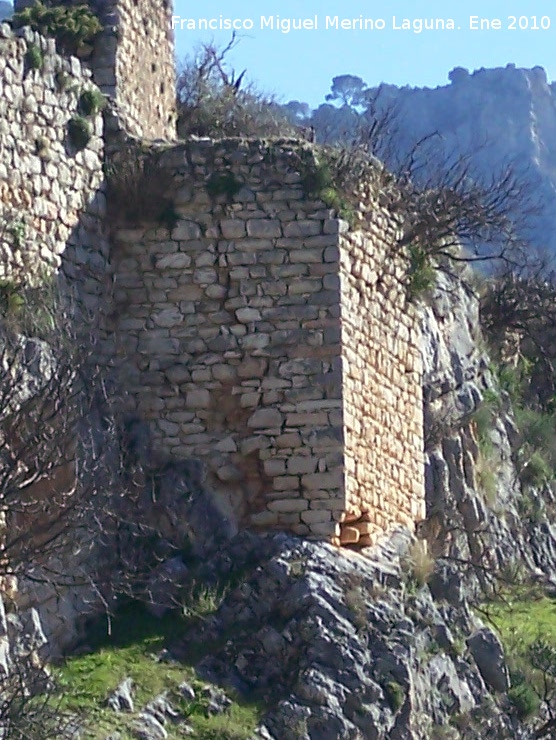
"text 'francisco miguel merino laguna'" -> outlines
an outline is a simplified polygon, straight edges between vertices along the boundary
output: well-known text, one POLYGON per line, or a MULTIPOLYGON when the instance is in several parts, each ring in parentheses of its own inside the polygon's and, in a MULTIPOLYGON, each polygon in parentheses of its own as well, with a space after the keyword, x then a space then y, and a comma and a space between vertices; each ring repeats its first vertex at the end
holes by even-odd
POLYGON ((184 18, 175 14, 172 18, 172 29, 185 30, 224 30, 247 31, 257 28, 261 30, 273 30, 285 33, 293 31, 325 30, 336 31, 373 31, 390 30, 411 31, 418 33, 429 30, 456 30, 455 20, 445 18, 416 18, 410 19, 393 16, 389 19, 379 18, 366 18, 362 16, 354 18, 342 18, 338 16, 328 16, 320 17, 316 15, 305 18, 284 18, 278 15, 268 16, 261 16, 257 19, 245 18, 228 18, 221 15, 217 18, 184 18))

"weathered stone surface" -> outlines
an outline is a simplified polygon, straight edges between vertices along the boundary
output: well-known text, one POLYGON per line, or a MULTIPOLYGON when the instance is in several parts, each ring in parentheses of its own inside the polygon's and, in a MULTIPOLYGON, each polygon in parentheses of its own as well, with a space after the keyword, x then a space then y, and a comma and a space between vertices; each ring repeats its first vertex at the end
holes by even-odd
POLYGON ((257 411, 249 418, 247 423, 250 428, 257 428, 280 427, 283 421, 283 415, 276 409, 268 408, 270 409, 261 409, 257 411))
POLYGON ((134 712, 134 704, 132 694, 134 683, 132 679, 128 677, 122 681, 111 695, 107 698, 107 706, 117 712, 134 712))
POLYGON ((491 629, 483 628, 472 635, 467 639, 467 644, 474 658, 478 668, 484 680, 494 691, 501 692, 506 692, 509 687, 509 682, 508 671, 506 666, 504 652, 500 640, 491 629))
MULTIPOLYGON (((531 738, 493 700, 470 653, 455 654, 449 631, 455 623, 465 638, 474 633, 476 622, 467 609, 434 602, 426 588, 411 596, 404 592, 403 561, 411 544, 408 536, 399 531, 367 557, 344 553, 327 545, 307 542, 283 535, 258 539, 245 533, 234 540, 213 562, 206 564, 207 573, 228 572, 230 561, 240 570, 248 563, 244 585, 226 597, 214 619, 202 632, 188 635, 195 645, 217 644, 226 634, 226 643, 201 661, 196 668, 203 679, 224 684, 233 675, 235 684, 247 693, 263 691, 270 708, 263 721, 264 737, 280 740, 358 738, 428 740, 461 716, 469 717, 474 736, 531 738)), ((187 639, 183 654, 192 644, 187 639)))

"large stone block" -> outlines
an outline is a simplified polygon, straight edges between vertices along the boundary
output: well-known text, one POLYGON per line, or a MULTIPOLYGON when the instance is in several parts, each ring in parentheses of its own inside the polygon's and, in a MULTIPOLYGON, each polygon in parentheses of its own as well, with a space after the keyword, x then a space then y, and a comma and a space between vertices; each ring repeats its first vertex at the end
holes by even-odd
POLYGON ((247 425, 251 428, 269 428, 280 427, 283 422, 283 415, 276 409, 272 408, 258 409, 248 420, 247 425))

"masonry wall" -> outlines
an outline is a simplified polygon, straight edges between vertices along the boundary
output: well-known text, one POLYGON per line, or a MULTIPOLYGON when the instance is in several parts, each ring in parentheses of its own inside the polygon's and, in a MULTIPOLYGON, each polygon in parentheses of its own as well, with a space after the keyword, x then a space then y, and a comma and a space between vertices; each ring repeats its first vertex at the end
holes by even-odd
MULTIPOLYGON (((67 279, 66 285, 73 297, 76 320, 75 332, 83 336, 82 348, 93 332, 98 338, 101 309, 104 305, 109 269, 109 245, 105 224, 106 203, 103 188, 103 128, 101 115, 89 118, 93 138, 82 151, 76 151, 68 137, 68 123, 78 112, 78 100, 82 91, 93 87, 91 75, 76 58, 64 58, 56 53, 53 40, 47 40, 28 29, 14 31, 6 24, 0 24, 0 279, 14 285, 43 282, 45 271, 61 270, 67 279), (40 70, 29 69, 25 56, 32 44, 41 49, 43 64, 40 70)), ((48 564, 48 577, 41 579, 37 561, 30 565, 39 583, 24 577, 3 579, 0 590, 9 590, 19 609, 39 607, 46 635, 53 640, 53 647, 66 645, 76 638, 76 619, 94 608, 98 595, 90 585, 76 586, 64 578, 57 584, 54 573, 91 574, 95 565, 90 537, 73 533, 80 541, 65 542, 48 564)), ((71 460, 48 480, 40 479, 36 485, 26 487, 25 494, 35 501, 71 490, 76 470, 71 460)), ((47 373, 49 355, 41 341, 20 339, 26 349, 21 355, 35 373, 47 373)), ((21 385, 18 397, 20 403, 29 390, 47 382, 45 378, 29 379, 27 369, 17 366, 21 385)), ((40 538, 40 506, 35 506, 32 525, 40 538)), ((10 361, 3 341, 3 363, 10 361)), ((3 315, 0 319, 0 331, 3 337, 3 315)), ((0 437, 5 430, 0 424, 0 437)))
POLYGON ((97 13, 105 29, 97 40, 91 61, 95 82, 111 99, 116 101, 120 122, 130 134, 148 139, 176 139, 175 68, 173 38, 171 27, 171 0, 112 0, 105 2, 90 0, 90 5, 97 13))
MULTIPOLYGON (((105 268, 108 246, 103 236, 104 197, 101 191, 103 147, 101 115, 91 117, 90 124, 93 135, 85 149, 76 152, 68 135, 68 123, 77 113, 78 99, 83 90, 93 87, 90 72, 83 69, 77 59, 60 57, 55 51, 54 43, 27 29, 13 32, 7 24, 0 24, 0 278, 18 281, 23 277, 58 268, 66 249, 72 278, 80 275, 84 281, 105 268), (29 69, 25 57, 32 44, 41 49, 43 60, 42 70, 29 69)), ((98 287, 89 286, 94 295, 99 293, 98 287)))
POLYGON ((230 142, 199 142, 176 147, 162 155, 162 162, 176 174, 174 206, 179 219, 171 229, 150 223, 134 229, 120 229, 116 238, 117 341, 126 371, 124 382, 137 413, 150 421, 160 449, 178 457, 197 456, 207 464, 210 485, 225 498, 243 525, 280 528, 348 543, 369 544, 376 533, 423 516, 422 420, 417 324, 411 307, 406 304, 399 263, 396 274, 390 255, 396 229, 389 214, 375 203, 368 211, 367 233, 341 233, 346 227, 322 202, 311 200, 304 191, 302 173, 313 155, 294 142, 230 142), (215 196, 208 193, 220 179, 229 192, 215 196))
POLYGON ((119 338, 117 343, 125 354, 128 371, 124 382, 134 399, 137 413, 150 420, 161 447, 177 457, 198 456, 206 462, 211 485, 225 498, 242 524, 289 529, 300 534, 334 535, 343 500, 342 438, 338 258, 338 223, 322 203, 306 199, 297 167, 299 146, 232 141, 219 143, 201 142, 175 147, 162 160, 175 174, 178 182, 173 204, 180 218, 172 230, 150 224, 138 230, 119 230, 115 247, 118 257, 115 280, 119 338), (206 184, 217 186, 219 178, 230 178, 230 193, 211 197, 206 184))
POLYGON ((396 221, 389 212, 375 201, 370 206, 372 216, 366 223, 364 232, 346 233, 342 236, 340 251, 342 350, 346 487, 346 510, 342 532, 342 542, 364 546, 374 544, 378 538, 399 524, 413 529, 414 522, 425 517, 423 434, 420 334, 415 308, 408 302, 404 282, 403 265, 393 255, 393 246, 396 242, 396 221))

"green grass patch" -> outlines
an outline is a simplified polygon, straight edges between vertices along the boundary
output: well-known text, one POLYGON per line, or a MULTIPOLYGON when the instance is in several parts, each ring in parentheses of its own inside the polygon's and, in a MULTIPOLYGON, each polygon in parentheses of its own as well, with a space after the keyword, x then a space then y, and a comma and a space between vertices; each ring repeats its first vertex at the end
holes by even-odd
MULTIPOLYGON (((231 740, 248 740, 262 717, 262 707, 256 703, 244 701, 225 688, 233 703, 224 714, 208 716, 207 700, 201 696, 201 690, 206 684, 197 678, 192 664, 197 656, 191 655, 191 663, 157 661, 156 657, 162 649, 178 641, 192 624, 192 619, 177 611, 161 619, 157 619, 148 614, 141 604, 131 603, 114 618, 109 636, 106 620, 101 620, 93 626, 88 637, 89 653, 69 657, 53 671, 60 692, 53 700, 60 703, 60 709, 83 716, 87 729, 83 737, 89 740, 97 740, 116 730, 125 738, 135 718, 134 714, 116 713, 105 706, 105 701, 124 678, 131 677, 135 684, 134 699, 135 709, 140 710, 145 704, 163 691, 168 691, 175 705, 187 716, 187 720, 195 731, 193 738, 219 738, 231 740), (177 686, 187 680, 197 693, 196 701, 190 702, 177 693, 177 686)), ((203 592, 198 612, 206 614, 216 602, 203 592)), ((172 740, 183 737, 178 728, 168 723, 166 728, 172 740)))
POLYGON ((523 654, 532 643, 540 636, 556 646, 556 601, 545 596, 540 595, 528 588, 512 588, 501 599, 488 604, 485 608, 489 618, 497 628, 505 645, 509 648, 511 653, 523 654))
POLYGON ((108 625, 103 620, 95 624, 87 641, 92 652, 82 655, 68 657, 64 664, 56 668, 56 675, 60 686, 63 690, 63 705, 70 710, 94 709, 100 707, 110 693, 127 675, 133 679, 137 687, 137 702, 144 702, 163 690, 171 687, 184 678, 184 667, 165 663, 158 663, 153 659, 168 643, 171 637, 178 640, 180 632, 185 626, 178 616, 173 615, 158 620, 150 616, 140 604, 132 604, 120 612, 112 623, 111 635, 107 634, 108 625))
POLYGON ((484 606, 484 612, 497 630, 503 643, 510 673, 512 686, 508 695, 519 718, 525 720, 537 714, 541 703, 549 704, 554 710, 556 706, 556 601, 541 594, 530 587, 522 587, 516 586, 506 591, 500 599, 484 606))

